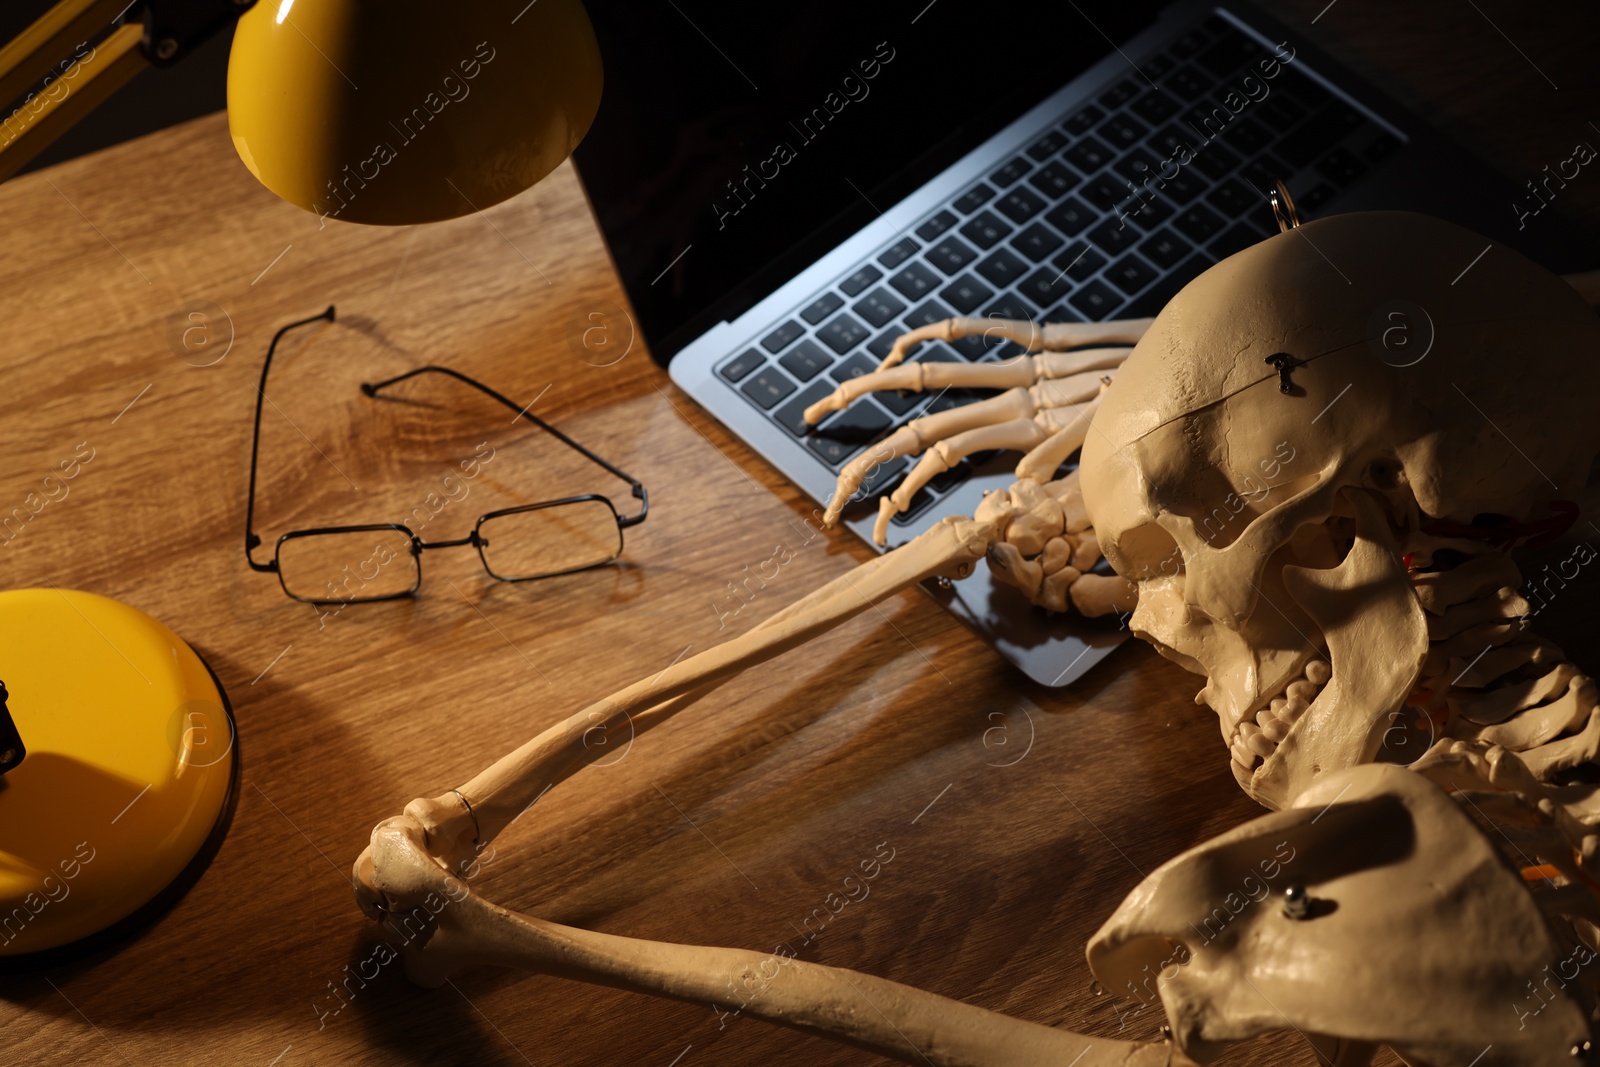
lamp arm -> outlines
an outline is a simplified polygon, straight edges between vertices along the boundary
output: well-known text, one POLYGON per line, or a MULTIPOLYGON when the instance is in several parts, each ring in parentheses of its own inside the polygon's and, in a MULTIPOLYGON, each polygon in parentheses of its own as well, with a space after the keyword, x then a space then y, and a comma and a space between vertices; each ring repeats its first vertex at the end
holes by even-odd
POLYGON ((62 0, 0 50, 0 104, 8 109, 0 115, 0 182, 9 178, 53 141, 118 90, 147 65, 171 66, 253 6, 256 0, 104 0, 62 0))

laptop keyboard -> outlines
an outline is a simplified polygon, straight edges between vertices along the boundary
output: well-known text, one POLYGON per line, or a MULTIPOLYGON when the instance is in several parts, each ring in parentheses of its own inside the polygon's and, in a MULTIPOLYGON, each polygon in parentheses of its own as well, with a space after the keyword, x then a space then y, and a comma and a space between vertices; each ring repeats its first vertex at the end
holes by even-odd
MULTIPOLYGON (((1069 322, 1153 316, 1188 281, 1216 262, 1278 231, 1265 193, 1279 177, 1287 182, 1302 213, 1312 213, 1395 149, 1399 141, 1288 62, 1271 80, 1263 80, 1255 64, 1274 55, 1221 16, 1211 16, 1141 65, 1142 73, 1118 78, 977 182, 960 191, 802 305, 752 346, 717 365, 717 373, 835 473, 866 446, 913 418, 948 409, 973 398, 962 390, 938 394, 874 393, 808 431, 800 414, 840 383, 874 370, 900 333, 956 316, 1069 322), (1234 112, 1223 104, 1244 99, 1243 79, 1251 75, 1270 92, 1234 112), (1179 158, 1183 144, 1193 157, 1167 178, 1179 158)), ((911 360, 992 363, 1021 352, 1014 344, 977 337, 919 345, 911 360)), ((988 457, 972 456, 922 490, 895 522, 904 526, 957 487, 988 457)), ((897 485, 913 461, 903 458, 878 467, 861 496, 868 499, 897 485)))

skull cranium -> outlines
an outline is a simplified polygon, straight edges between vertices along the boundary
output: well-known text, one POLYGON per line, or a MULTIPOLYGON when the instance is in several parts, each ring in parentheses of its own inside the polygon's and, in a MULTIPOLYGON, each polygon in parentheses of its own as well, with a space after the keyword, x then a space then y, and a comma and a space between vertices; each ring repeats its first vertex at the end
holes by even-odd
POLYGON ((1208 679, 1200 697, 1216 711, 1243 787, 1258 801, 1277 808, 1325 773, 1377 758, 1385 732, 1418 682, 1429 634, 1402 557, 1432 523, 1541 518, 1554 500, 1576 497, 1600 443, 1589 397, 1574 388, 1600 350, 1600 319, 1565 281, 1507 248, 1450 223, 1407 212, 1337 215, 1274 236, 1214 266, 1171 300, 1132 353, 1104 401, 1083 449, 1079 478, 1103 552, 1119 573, 1138 584, 1138 604, 1129 625, 1167 656, 1208 679), (1276 739, 1264 736, 1254 718, 1271 703, 1283 720, 1276 739))

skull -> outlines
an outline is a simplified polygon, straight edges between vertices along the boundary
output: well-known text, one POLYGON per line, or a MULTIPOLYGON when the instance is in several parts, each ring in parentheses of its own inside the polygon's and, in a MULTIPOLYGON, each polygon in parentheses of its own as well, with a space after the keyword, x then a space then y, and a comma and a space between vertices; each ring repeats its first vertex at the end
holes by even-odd
POLYGON ((1416 213, 1372 212, 1331 217, 1278 234, 1213 266, 1167 304, 1108 390, 1082 450, 1081 488, 1104 555, 1139 591, 1129 627, 1169 658, 1208 679, 1197 699, 1214 708, 1244 789, 1263 804, 1278 809, 1324 774, 1373 760, 1417 680, 1428 648, 1428 630, 1402 558, 1430 523, 1544 518, 1553 500, 1576 497, 1599 445, 1591 398, 1574 383, 1590 380, 1600 345, 1600 319, 1567 283, 1517 253, 1457 226, 1416 213), (1271 704, 1273 737, 1253 721, 1271 704))

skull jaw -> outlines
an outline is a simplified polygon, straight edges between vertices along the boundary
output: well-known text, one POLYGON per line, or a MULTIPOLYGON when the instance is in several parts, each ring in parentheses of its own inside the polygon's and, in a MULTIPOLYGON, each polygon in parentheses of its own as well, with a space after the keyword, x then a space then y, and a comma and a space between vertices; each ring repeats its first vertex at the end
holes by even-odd
POLYGON ((1308 661, 1318 652, 1314 647, 1267 647, 1268 643, 1283 646, 1299 642, 1301 636, 1289 627, 1265 641, 1262 634, 1245 634, 1209 620, 1197 626, 1185 600, 1182 581, 1171 580, 1141 583, 1137 607, 1129 622, 1130 632, 1153 646, 1160 655, 1207 680, 1195 701, 1209 707, 1218 717, 1223 744, 1231 744, 1241 723, 1250 719, 1292 681, 1302 675, 1308 661))
POLYGON ((1347 494, 1356 509, 1357 535, 1343 563, 1330 569, 1284 567, 1283 585, 1319 627, 1327 643, 1333 676, 1320 695, 1251 778, 1248 793, 1267 808, 1281 809, 1323 775, 1375 760, 1385 734, 1421 674, 1428 647, 1427 623, 1381 509, 1365 492, 1347 494))

